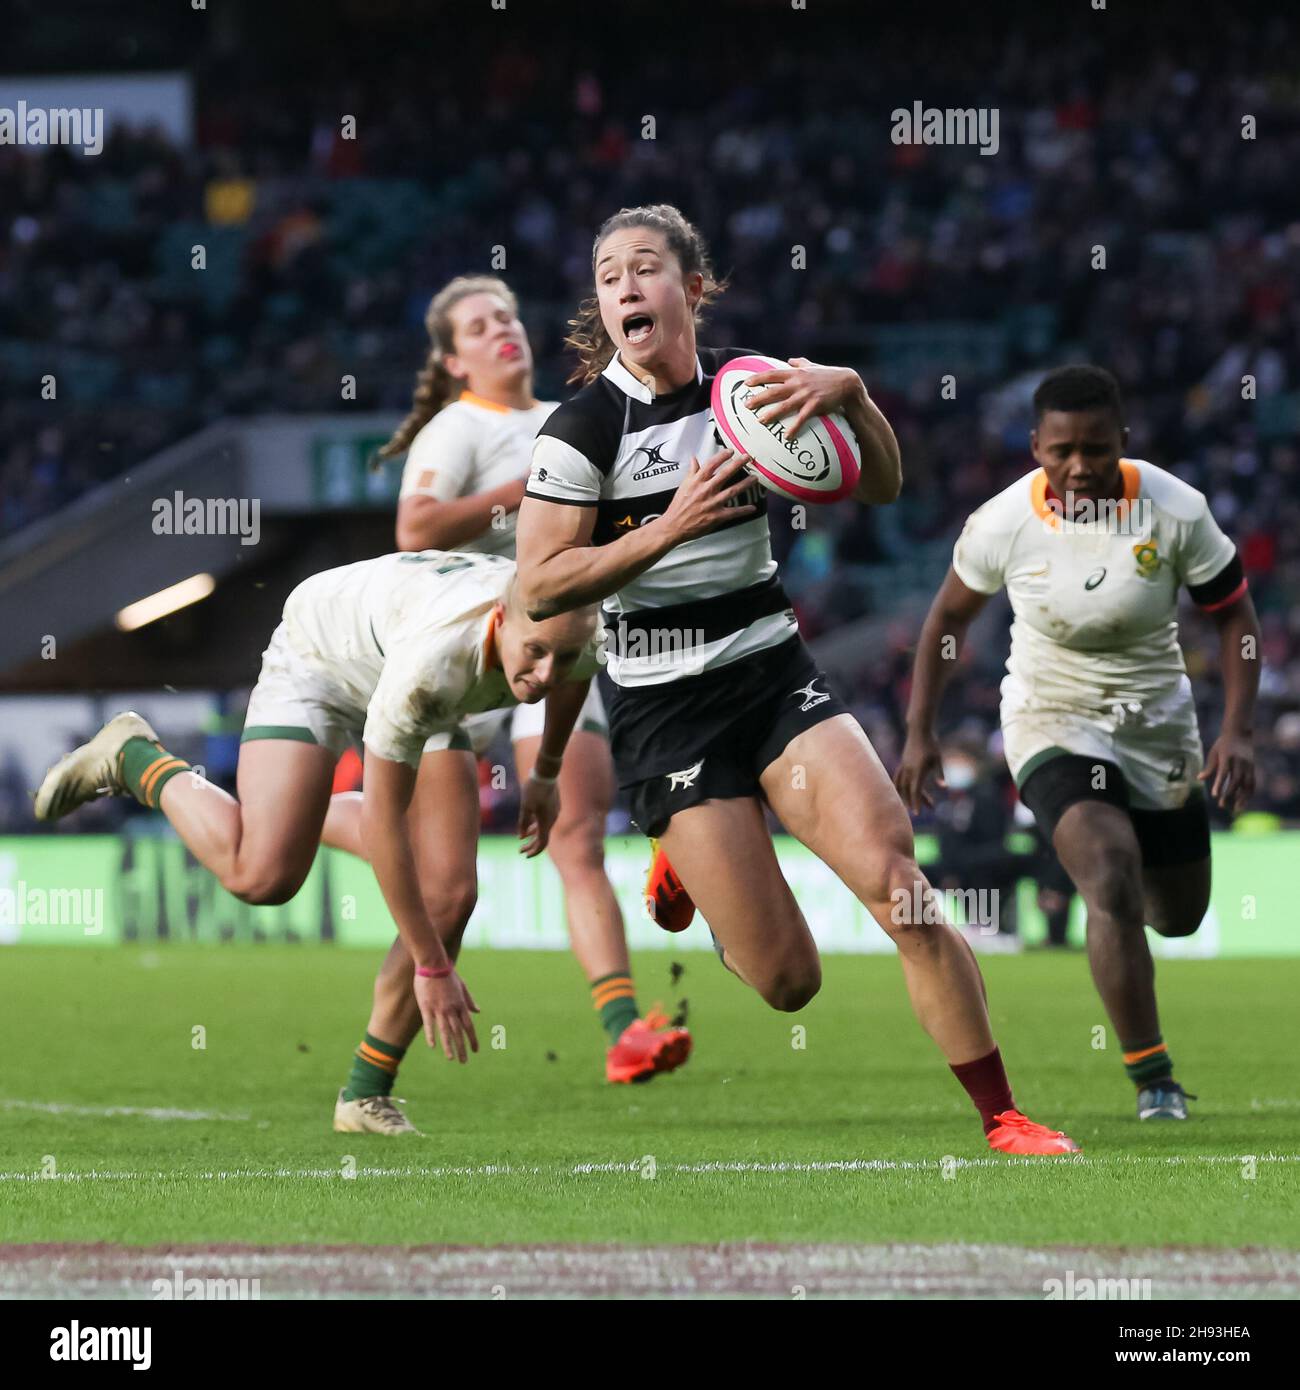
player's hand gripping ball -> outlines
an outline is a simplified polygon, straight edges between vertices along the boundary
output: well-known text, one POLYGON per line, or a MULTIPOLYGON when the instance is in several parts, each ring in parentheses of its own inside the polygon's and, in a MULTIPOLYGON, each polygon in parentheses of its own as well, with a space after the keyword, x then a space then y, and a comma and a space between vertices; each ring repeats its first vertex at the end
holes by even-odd
POLYGON ((712 412, 724 444, 747 457, 746 469, 768 489, 804 503, 830 503, 848 497, 859 481, 861 456, 858 441, 844 416, 835 412, 808 418, 794 439, 787 437, 794 414, 762 421, 746 402, 768 389, 761 385, 745 386, 746 378, 775 369, 790 370, 790 363, 772 357, 755 355, 730 360, 715 376, 711 397, 712 412))

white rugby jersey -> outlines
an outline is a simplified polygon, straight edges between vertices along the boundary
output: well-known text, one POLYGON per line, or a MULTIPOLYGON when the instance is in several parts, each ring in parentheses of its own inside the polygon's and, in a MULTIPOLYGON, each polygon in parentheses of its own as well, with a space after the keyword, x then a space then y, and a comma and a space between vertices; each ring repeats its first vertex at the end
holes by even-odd
MULTIPOLYGON (((515 570, 513 562, 497 556, 428 550, 387 555, 316 574, 296 587, 285 602, 284 623, 290 645, 308 670, 313 695, 337 706, 362 732, 364 743, 382 758, 418 766, 425 741, 431 734, 453 730, 465 715, 518 704, 491 648, 493 607, 504 595, 515 570)), ((568 679, 587 679, 597 668, 595 636, 568 679)))
MULTIPOLYGON (((733 505, 754 504, 757 514, 723 524, 706 535, 677 546, 605 601, 608 672, 617 685, 628 687, 660 684, 726 664, 789 639, 797 633, 797 619, 779 582, 769 540, 766 490, 756 483, 734 500, 733 505)), ((600 376, 557 409, 542 428, 535 443, 526 495, 542 500, 596 508, 593 545, 605 544, 665 512, 694 455, 702 464, 720 448, 710 405, 713 376, 729 359, 750 354, 741 349, 699 349, 695 380, 675 391, 657 396, 623 365, 616 354, 600 376)))
MULTIPOLYGON (((538 430, 559 403, 545 400, 526 410, 505 407, 466 390, 455 400, 439 411, 416 435, 408 450, 399 497, 426 495, 442 502, 480 493, 528 475, 532 449, 538 430)), ((483 534, 460 543, 458 551, 498 554, 513 558, 515 551, 516 512, 502 516, 500 526, 490 526, 483 534)))
POLYGON ((1178 586, 1187 584, 1197 602, 1209 610, 1234 601, 1245 589, 1234 546, 1215 523, 1203 494, 1145 460, 1120 460, 1124 493, 1113 513, 1075 522, 1062 516, 1041 469, 1018 480, 970 515, 954 549, 953 568, 964 585, 985 595, 1005 586, 1014 612, 1007 675, 1002 684, 1003 717, 1025 710, 1064 709, 1110 719, 1118 706, 1135 714, 1186 683, 1176 617, 1178 586))

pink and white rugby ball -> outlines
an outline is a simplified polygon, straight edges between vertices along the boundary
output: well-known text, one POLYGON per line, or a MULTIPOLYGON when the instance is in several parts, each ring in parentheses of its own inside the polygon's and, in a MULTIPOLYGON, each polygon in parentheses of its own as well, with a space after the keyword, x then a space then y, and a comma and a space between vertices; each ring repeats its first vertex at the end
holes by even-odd
POLYGON ((727 446, 748 457, 747 470, 767 488, 801 502, 830 503, 847 497, 858 483, 861 457, 858 442, 846 419, 836 412, 807 420, 794 440, 786 437, 793 415, 761 422, 745 402, 765 388, 744 386, 745 378, 776 368, 789 369, 789 363, 772 357, 755 355, 732 359, 714 377, 711 400, 713 416, 727 446))

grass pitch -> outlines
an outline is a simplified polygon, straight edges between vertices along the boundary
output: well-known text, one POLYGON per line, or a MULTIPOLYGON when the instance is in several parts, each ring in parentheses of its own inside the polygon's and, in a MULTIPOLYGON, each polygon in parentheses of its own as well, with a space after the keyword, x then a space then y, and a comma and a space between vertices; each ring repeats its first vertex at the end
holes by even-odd
POLYGON ((670 984, 668 955, 645 954, 633 963, 641 1006, 687 998, 696 1054, 682 1072, 631 1088, 603 1083, 603 1040, 574 960, 554 953, 470 952, 461 967, 480 1005, 480 1053, 462 1069, 416 1042, 396 1086, 426 1138, 397 1140, 331 1133, 332 1105, 365 1022, 375 959, 358 951, 258 947, 76 950, 8 947, 0 958, 0 1242, 52 1242, 430 1245, 434 1244, 799 1242, 1151 1246, 1300 1247, 1300 1079, 1296 1066, 1300 961, 1167 962, 1159 966, 1163 1021, 1180 1080, 1200 1096, 1189 1124, 1138 1125, 1123 1067, 1080 955, 984 960, 995 1026, 1021 1108, 1073 1134, 1086 1150, 1080 1160, 1012 1160, 988 1151, 967 1098, 911 1017, 897 963, 888 957, 827 958, 822 994, 798 1016, 773 1013, 705 953, 681 953, 685 974, 670 984))

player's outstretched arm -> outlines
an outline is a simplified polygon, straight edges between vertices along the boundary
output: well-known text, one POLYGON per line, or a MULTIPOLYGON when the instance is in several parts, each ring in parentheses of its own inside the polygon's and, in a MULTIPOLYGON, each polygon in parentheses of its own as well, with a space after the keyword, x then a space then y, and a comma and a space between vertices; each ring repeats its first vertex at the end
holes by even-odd
POLYGON ((431 924, 425 909, 406 817, 415 786, 418 770, 405 763, 386 760, 367 748, 365 752, 365 791, 362 803, 361 840, 387 905, 416 968, 415 992, 430 1047, 441 1045, 447 1058, 466 1062, 466 1040, 473 1051, 479 1050, 471 1016, 477 1009, 431 924))
POLYGON ((950 567, 925 619, 916 647, 911 694, 908 707, 906 740, 894 782, 905 804, 913 814, 934 803, 925 785, 942 764, 935 729, 940 700, 961 651, 970 624, 984 606, 988 597, 969 588, 950 567))
POLYGON ((1220 735, 1208 752, 1199 780, 1209 783, 1209 793, 1222 808, 1238 813, 1244 810, 1255 789, 1255 766, 1253 744, 1253 717, 1260 676, 1260 631, 1252 597, 1245 591, 1235 602, 1210 614, 1218 629, 1225 698, 1225 706, 1220 735))
POLYGON ((754 481, 743 470, 743 458, 724 448, 701 464, 692 458, 668 508, 660 515, 606 545, 592 546, 596 508, 547 501, 526 495, 519 513, 516 542, 519 582, 525 609, 530 620, 540 621, 605 599, 652 566, 673 547, 707 533, 722 522, 756 513, 753 505, 733 503, 754 481))

